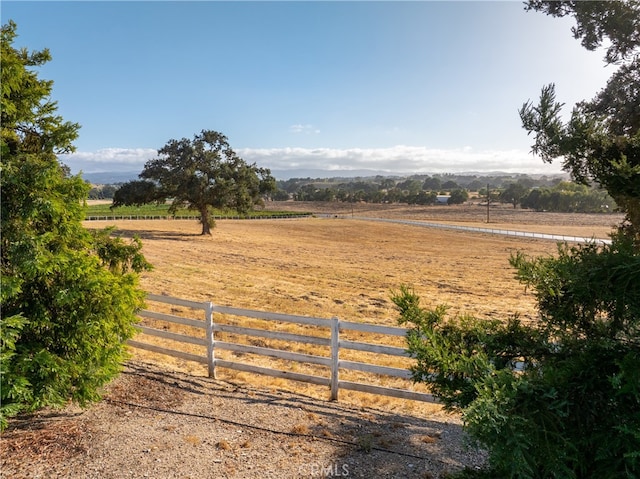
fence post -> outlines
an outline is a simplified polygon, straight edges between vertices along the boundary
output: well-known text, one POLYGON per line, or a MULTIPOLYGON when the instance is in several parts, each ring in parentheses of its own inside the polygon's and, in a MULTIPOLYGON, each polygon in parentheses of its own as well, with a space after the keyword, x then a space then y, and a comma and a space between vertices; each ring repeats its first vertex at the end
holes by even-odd
POLYGON ((330 387, 331 389, 330 400, 338 400, 339 382, 339 320, 336 316, 331 319, 331 370, 330 387))
POLYGON ((213 304, 209 301, 206 305, 205 312, 206 332, 207 354, 208 376, 212 378, 216 379, 215 365, 214 344, 213 314, 213 304))

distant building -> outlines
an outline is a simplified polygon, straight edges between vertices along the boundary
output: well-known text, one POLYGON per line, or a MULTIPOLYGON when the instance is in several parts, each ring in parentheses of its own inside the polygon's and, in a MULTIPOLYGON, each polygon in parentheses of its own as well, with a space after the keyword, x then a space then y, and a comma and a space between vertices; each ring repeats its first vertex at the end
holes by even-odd
POLYGON ((437 195, 435 204, 440 205, 446 205, 449 203, 450 195, 437 195))

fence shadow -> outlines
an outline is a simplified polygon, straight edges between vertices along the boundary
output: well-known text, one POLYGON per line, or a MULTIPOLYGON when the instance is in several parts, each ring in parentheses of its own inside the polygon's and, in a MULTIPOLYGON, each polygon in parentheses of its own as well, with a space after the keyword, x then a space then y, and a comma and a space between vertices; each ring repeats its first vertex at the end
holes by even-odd
POLYGON ((133 230, 115 227, 111 235, 115 237, 126 238, 130 239, 136 236, 143 240, 167 240, 182 241, 200 237, 205 238, 211 238, 208 236, 204 236, 198 233, 173 231, 151 230, 133 230))
MULTIPOLYGON (((214 442, 225 437, 225 426, 245 436, 260 437, 272 444, 274 449, 287 447, 296 458, 306 454, 305 461, 291 461, 290 465, 280 463, 277 470, 263 472, 287 477, 314 478, 321 477, 402 477, 437 478, 466 466, 473 467, 483 464, 484 456, 466 448, 461 427, 455 418, 436 413, 432 416, 418 417, 407 414, 368 407, 357 407, 347 403, 318 399, 297 393, 274 390, 232 382, 168 371, 157 365, 133 361, 127 364, 123 377, 131 386, 108 394, 105 399, 118 407, 136 408, 138 415, 159 419, 162 415, 177 416, 188 426, 195 420, 210 431, 214 442)), ((248 448, 241 451, 249 465, 253 454, 265 454, 248 448)), ((241 464, 236 466, 237 477, 245 477, 241 464)), ((231 443, 229 447, 243 447, 231 443)))

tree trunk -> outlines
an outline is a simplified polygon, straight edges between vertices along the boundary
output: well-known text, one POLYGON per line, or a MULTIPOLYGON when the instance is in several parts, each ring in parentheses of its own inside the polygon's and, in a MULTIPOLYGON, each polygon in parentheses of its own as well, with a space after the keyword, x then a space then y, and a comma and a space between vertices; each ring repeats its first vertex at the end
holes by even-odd
POLYGON ((211 227, 210 223, 209 214, 207 209, 206 207, 200 211, 201 217, 202 230, 201 235, 211 235, 211 227))

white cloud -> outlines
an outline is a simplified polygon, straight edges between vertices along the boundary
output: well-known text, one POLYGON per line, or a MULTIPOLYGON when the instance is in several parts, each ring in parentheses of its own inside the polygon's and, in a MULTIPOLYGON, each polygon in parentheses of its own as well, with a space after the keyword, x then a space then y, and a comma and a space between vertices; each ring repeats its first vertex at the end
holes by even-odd
POLYGON ((294 124, 289 127, 289 132, 296 134, 319 134, 321 131, 310 124, 294 124))
POLYGON ((462 172, 480 172, 501 171, 509 173, 535 173, 554 174, 562 171, 558 164, 551 165, 543 163, 541 159, 521 150, 488 150, 476 151, 468 146, 457 149, 433 149, 422 147, 399 145, 387 148, 353 148, 345 149, 323 148, 310 149, 306 148, 239 149, 238 153, 247 161, 279 171, 304 168, 335 171, 343 171, 367 169, 396 174, 462 172))
MULTIPOLYGON (((326 170, 328 175, 345 173, 356 170, 371 170, 377 172, 398 175, 420 173, 428 174, 435 173, 485 172, 500 171, 508 173, 555 174, 562 172, 559 164, 546 164, 540 159, 523 150, 476 150, 469 146, 455 149, 438 149, 415 146, 398 145, 386 148, 305 148, 291 147, 260 149, 252 148, 236 149, 237 153, 248 162, 280 172, 299 170, 326 170)), ((61 156, 61 161, 69 166, 73 173, 78 173, 141 171, 146 161, 155 157, 157 153, 156 149, 142 148, 129 149, 123 148, 108 148, 90 152, 78 152, 61 156)))
POLYGON ((60 160, 71 168, 73 174, 81 171, 88 173, 110 171, 141 171, 145 163, 157 155, 157 150, 149 148, 135 148, 131 149, 123 148, 106 148, 92 152, 80 151, 69 154, 60 155, 60 160))

